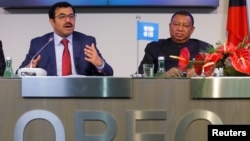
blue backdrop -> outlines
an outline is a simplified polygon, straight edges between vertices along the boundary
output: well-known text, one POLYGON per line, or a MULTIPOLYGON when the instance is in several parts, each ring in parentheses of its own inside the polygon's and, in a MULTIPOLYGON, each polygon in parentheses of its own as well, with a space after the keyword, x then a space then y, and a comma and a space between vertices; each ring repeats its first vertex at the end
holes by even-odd
MULTIPOLYGON (((176 6, 195 7, 217 7, 219 4, 219 0, 68 0, 72 5, 81 7, 96 6, 102 6, 106 7, 113 6, 164 6, 168 7, 168 6, 172 7, 176 6)), ((28 7, 46 7, 50 6, 55 3, 60 1, 62 0, 0 0, 0 6, 3 7, 11 7, 15 8, 28 7)))

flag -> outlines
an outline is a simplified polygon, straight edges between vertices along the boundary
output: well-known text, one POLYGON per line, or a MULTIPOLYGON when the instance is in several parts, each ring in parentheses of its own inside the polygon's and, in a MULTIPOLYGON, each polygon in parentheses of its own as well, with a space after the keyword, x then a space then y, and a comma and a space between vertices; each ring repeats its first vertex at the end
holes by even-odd
POLYGON ((157 41, 158 39, 159 27, 158 23, 146 22, 137 21, 137 40, 146 40, 157 41))
POLYGON ((229 0, 228 14, 227 23, 227 29, 228 39, 228 43, 233 43, 231 44, 237 45, 241 42, 242 42, 245 36, 248 36, 249 31, 248 26, 248 18, 247 13, 246 0, 229 0))

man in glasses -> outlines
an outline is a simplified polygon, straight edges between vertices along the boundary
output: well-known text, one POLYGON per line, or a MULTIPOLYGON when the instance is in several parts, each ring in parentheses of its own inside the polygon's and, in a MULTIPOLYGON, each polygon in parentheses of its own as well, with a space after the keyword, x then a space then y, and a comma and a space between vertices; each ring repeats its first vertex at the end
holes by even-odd
POLYGON ((212 45, 204 41, 197 39, 191 38, 191 36, 195 29, 194 23, 194 19, 191 13, 190 13, 186 11, 178 11, 172 15, 171 20, 169 24, 169 27, 170 37, 165 39, 159 39, 156 43, 156 41, 151 42, 146 45, 145 52, 144 56, 140 64, 139 69, 139 73, 143 74, 143 64, 153 64, 156 66, 154 72, 155 74, 158 66, 157 62, 159 56, 164 56, 165 60, 165 67, 166 73, 165 73, 167 77, 181 77, 183 76, 192 77, 196 75, 195 71, 193 67, 187 69, 187 72, 183 72, 178 68, 178 64, 179 60, 170 58, 171 55, 178 56, 179 56, 182 49, 186 47, 190 53, 190 60, 194 58, 195 58, 195 56, 201 52, 206 52, 214 48, 213 47, 212 45))
POLYGON ((76 18, 75 11, 74 7, 70 3, 66 2, 58 2, 51 6, 48 12, 49 17, 49 21, 51 25, 55 32, 48 33, 40 37, 37 37, 31 40, 29 52, 27 54, 25 59, 22 63, 19 68, 27 67, 34 68, 36 67, 45 69, 47 71, 47 75, 52 76, 76 75, 97 76, 113 76, 113 69, 104 59, 99 51, 96 46, 96 42, 95 38, 76 31, 74 31, 76 18))

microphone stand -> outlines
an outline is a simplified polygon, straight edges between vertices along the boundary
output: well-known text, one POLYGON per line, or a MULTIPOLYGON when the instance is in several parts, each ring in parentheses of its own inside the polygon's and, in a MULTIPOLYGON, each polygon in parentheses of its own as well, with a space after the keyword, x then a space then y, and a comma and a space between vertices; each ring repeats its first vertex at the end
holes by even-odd
POLYGON ((36 54, 35 52, 35 54, 32 58, 30 62, 30 68, 34 68, 32 67, 32 63, 36 56, 40 54, 38 53, 41 53, 42 50, 47 47, 48 44, 53 41, 53 38, 52 37, 50 38, 49 39, 46 43, 46 44, 43 45, 37 52, 36 54))
POLYGON ((33 68, 32 63, 36 56, 39 55, 44 48, 46 48, 46 47, 49 43, 53 41, 53 38, 51 37, 46 44, 43 45, 35 54, 31 59, 30 62, 30 66, 26 68, 27 67, 21 68, 18 70, 18 75, 19 77, 30 76, 46 76, 47 74, 46 70, 45 70, 42 68, 33 68))

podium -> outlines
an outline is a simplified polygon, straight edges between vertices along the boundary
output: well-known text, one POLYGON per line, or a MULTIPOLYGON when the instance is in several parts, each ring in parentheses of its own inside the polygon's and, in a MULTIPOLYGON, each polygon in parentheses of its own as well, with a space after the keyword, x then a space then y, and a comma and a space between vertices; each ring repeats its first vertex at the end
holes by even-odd
MULTIPOLYGON (((0 78, 0 140, 7 141, 35 141, 56 140, 64 141, 72 140, 76 141, 89 140, 95 141, 100 140, 127 141, 148 141, 153 139, 159 141, 192 141, 196 140, 207 141, 207 125, 212 124, 250 124, 250 113, 248 109, 250 105, 248 94, 245 90, 250 89, 245 85, 240 85, 239 91, 231 86, 236 96, 237 92, 245 96, 227 98, 209 97, 205 94, 206 98, 199 97, 204 91, 197 86, 197 92, 192 88, 194 79, 179 79, 175 78, 159 79, 126 78, 104 77, 60 78, 46 78, 8 79, 0 78), (75 86, 70 86, 74 90, 65 88, 64 91, 59 90, 62 82, 69 82, 75 86), (82 87, 89 82, 92 86, 91 87, 96 89, 93 97, 91 94, 93 90, 87 91, 82 87), (51 92, 51 88, 45 88, 58 84, 51 92), (30 83, 34 85, 26 89, 25 87, 30 85, 23 83, 30 83), (116 95, 125 94, 122 98, 116 95), (79 92, 74 89, 79 87, 79 92), (67 94, 75 94, 72 96, 67 94)), ((198 85, 208 89, 208 86, 198 85)), ((249 78, 244 78, 247 83, 249 78)))
POLYGON ((98 98, 128 98, 132 97, 132 79, 128 78, 101 77, 85 77, 74 76, 70 77, 46 76, 42 76, 38 77, 22 77, 22 97, 60 97, 67 98, 71 97, 73 98, 82 97, 89 98, 87 97, 98 98))

